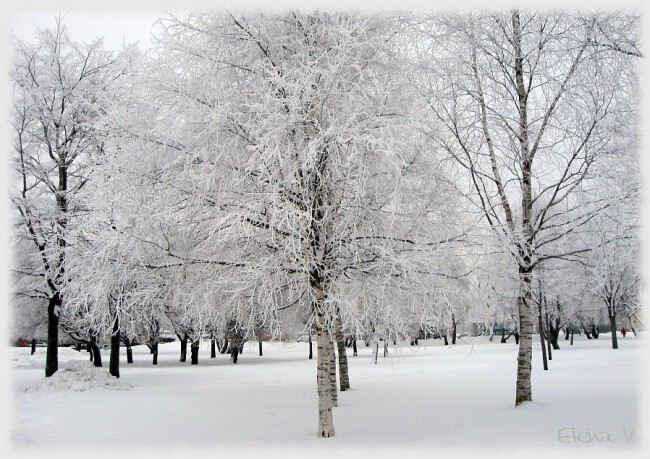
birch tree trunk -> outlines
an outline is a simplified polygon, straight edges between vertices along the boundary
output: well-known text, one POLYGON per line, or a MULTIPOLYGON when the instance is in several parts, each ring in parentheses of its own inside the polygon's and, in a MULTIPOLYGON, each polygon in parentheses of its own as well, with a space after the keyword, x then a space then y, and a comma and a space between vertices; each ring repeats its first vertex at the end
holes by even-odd
POLYGON ((318 437, 331 437, 335 434, 333 422, 331 386, 329 373, 330 373, 329 347, 331 346, 331 342, 322 322, 322 316, 317 328, 317 387, 319 410, 318 437))
POLYGON ((332 406, 337 408, 338 404, 337 374, 336 368, 337 370, 336 359, 334 341, 328 337, 330 341, 330 346, 328 347, 329 365, 329 372, 330 392, 332 400, 332 406))
POLYGON ((517 362, 516 397, 516 406, 527 401, 532 401, 531 378, 532 356, 532 325, 530 307, 532 301, 530 272, 520 267, 520 281, 522 285, 518 302, 518 308, 520 320, 520 328, 521 332, 520 339, 517 362))
POLYGON ((341 318, 337 316, 336 321, 336 336, 338 355, 340 387, 341 392, 350 389, 346 350, 342 328, 341 318))
POLYGON ((532 291, 531 287, 532 279, 531 251, 534 237, 532 217, 532 158, 529 147, 529 134, 527 106, 527 92, 523 82, 524 76, 521 28, 519 11, 515 10, 512 14, 513 40, 515 59, 515 78, 518 102, 521 175, 522 235, 523 239, 519 244, 520 259, 519 266, 520 294, 518 302, 518 309, 521 334, 519 347, 516 389, 516 405, 532 400, 531 376, 532 358, 532 334, 533 330, 531 317, 532 291))

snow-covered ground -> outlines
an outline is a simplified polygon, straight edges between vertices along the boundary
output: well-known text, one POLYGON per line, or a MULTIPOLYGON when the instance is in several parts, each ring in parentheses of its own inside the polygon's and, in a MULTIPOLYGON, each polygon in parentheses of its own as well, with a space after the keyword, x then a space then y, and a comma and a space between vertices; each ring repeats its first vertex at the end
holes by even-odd
POLYGON ((179 342, 161 345, 158 367, 153 367, 147 347, 134 347, 135 364, 127 365, 122 354, 121 379, 114 384, 107 380, 108 351, 103 350, 104 368, 99 370, 72 360, 87 360, 87 353, 60 348, 61 371, 51 381, 44 381, 44 347, 31 357, 28 348, 12 348, 14 403, 12 446, 20 449, 47 448, 51 451, 72 446, 99 448, 119 445, 133 447, 194 447, 317 448, 320 452, 352 448, 429 447, 450 447, 454 449, 571 448, 571 452, 607 447, 626 450, 638 446, 638 417, 641 337, 619 338, 620 349, 612 351, 609 336, 604 333, 599 340, 585 340, 578 336, 572 348, 562 339, 560 351, 554 351, 549 372, 542 371, 538 343, 534 342, 533 403, 514 408, 516 344, 487 343, 483 337, 445 348, 437 341, 415 346, 390 347, 388 358, 379 357, 378 366, 370 363, 370 349, 360 344, 358 357, 349 357, 352 390, 339 394, 339 407, 334 410, 336 437, 329 439, 316 438, 317 407, 315 360, 307 360, 308 343, 264 343, 264 357, 257 356, 257 343, 248 343, 237 365, 232 365, 224 354, 210 360, 208 343, 202 343, 199 366, 178 362, 179 342), (84 382, 72 387, 69 376, 77 373, 84 382), (87 373, 104 372, 91 378, 87 373))

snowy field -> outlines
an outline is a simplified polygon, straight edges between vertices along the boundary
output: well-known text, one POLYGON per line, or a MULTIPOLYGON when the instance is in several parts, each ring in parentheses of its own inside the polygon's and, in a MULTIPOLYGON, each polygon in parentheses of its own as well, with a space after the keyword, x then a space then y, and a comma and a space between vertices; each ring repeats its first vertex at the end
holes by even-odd
POLYGON ((108 351, 103 350, 104 368, 95 370, 86 363, 87 353, 60 348, 60 372, 51 381, 44 378, 45 347, 31 357, 28 348, 11 349, 14 402, 12 443, 17 452, 47 448, 51 452, 71 447, 104 448, 115 446, 141 447, 280 448, 290 450, 318 447, 318 451, 400 447, 466 449, 569 448, 571 453, 609 447, 634 453, 638 444, 638 390, 641 338, 619 338, 619 351, 611 350, 609 336, 603 333, 600 339, 587 341, 577 336, 573 348, 561 339, 561 350, 554 351, 549 372, 542 372, 538 340, 534 349, 533 395, 535 402, 523 407, 513 407, 517 346, 513 343, 487 343, 483 337, 445 348, 439 341, 389 348, 389 356, 372 366, 369 349, 360 343, 358 358, 349 356, 351 391, 339 394, 339 407, 334 410, 336 437, 329 439, 316 438, 317 408, 315 360, 307 360, 308 343, 264 344, 264 357, 257 356, 257 343, 247 343, 238 365, 232 365, 225 354, 210 360, 208 343, 202 344, 198 366, 178 361, 179 342, 161 345, 158 367, 153 367, 147 347, 134 347, 134 364, 127 365, 123 354, 119 382, 107 377, 108 351))

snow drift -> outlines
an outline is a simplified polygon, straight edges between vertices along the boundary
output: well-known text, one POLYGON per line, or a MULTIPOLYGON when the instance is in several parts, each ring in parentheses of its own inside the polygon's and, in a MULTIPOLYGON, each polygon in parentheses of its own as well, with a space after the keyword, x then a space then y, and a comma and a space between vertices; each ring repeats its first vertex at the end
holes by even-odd
POLYGON ((124 382, 110 375, 107 369, 99 367, 94 367, 91 361, 71 360, 62 363, 59 369, 53 376, 39 380, 33 384, 24 389, 25 392, 46 393, 64 391, 84 392, 90 390, 129 390, 134 386, 124 382))

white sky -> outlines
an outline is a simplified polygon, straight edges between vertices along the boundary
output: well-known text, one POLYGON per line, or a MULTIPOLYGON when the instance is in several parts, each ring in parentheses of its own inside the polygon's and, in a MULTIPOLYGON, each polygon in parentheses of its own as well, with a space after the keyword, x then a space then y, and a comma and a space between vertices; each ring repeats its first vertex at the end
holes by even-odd
POLYGON ((4 9, 7 30, 23 40, 31 40, 37 27, 53 27, 56 15, 62 15, 74 41, 89 41, 100 36, 104 37, 106 47, 115 50, 120 49, 124 39, 128 42, 139 41, 141 48, 149 47, 152 26, 156 19, 165 15, 166 11, 179 12, 179 9, 206 8, 251 9, 322 8, 351 8, 363 10, 422 9, 475 9, 479 8, 537 7, 569 9, 582 8, 638 8, 644 4, 643 0, 463 0, 446 1, 430 0, 186 0, 181 3, 168 0, 114 0, 110 1, 90 0, 13 0, 4 9))
MULTIPOLYGON (((141 48, 148 48, 150 44, 150 36, 153 24, 157 18, 164 15, 164 10, 157 13, 144 11, 118 12, 100 12, 93 14, 62 9, 60 12, 73 40, 78 41, 89 41, 97 37, 103 36, 105 47, 115 50, 121 49, 123 41, 130 42, 139 41, 141 48)), ((60 11, 54 10, 46 11, 27 12, 14 16, 9 26, 9 31, 19 38, 28 41, 32 40, 38 27, 53 27, 60 11)))

